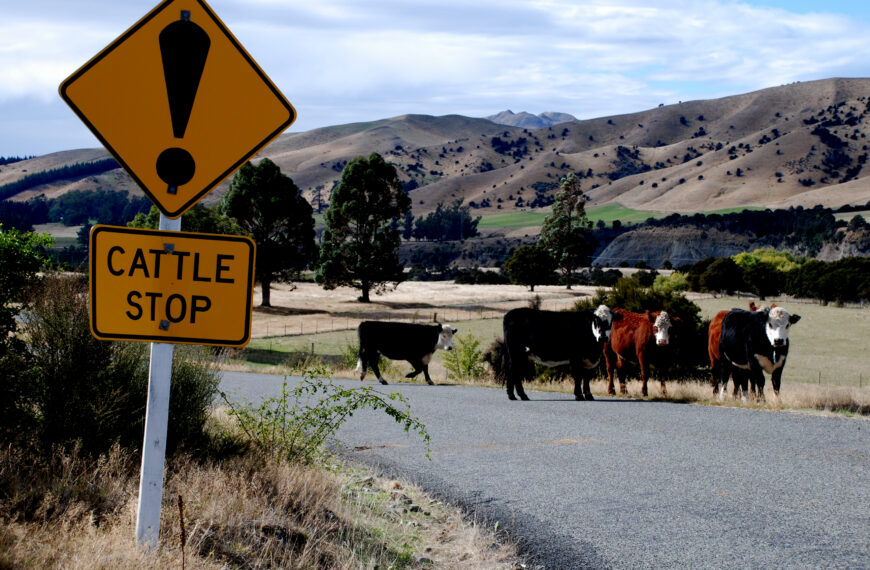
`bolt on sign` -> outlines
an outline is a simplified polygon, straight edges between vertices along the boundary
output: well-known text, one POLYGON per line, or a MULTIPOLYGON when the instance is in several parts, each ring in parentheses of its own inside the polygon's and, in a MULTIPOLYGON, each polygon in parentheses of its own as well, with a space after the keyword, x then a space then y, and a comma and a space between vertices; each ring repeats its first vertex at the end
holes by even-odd
POLYGON ((165 0, 61 84, 60 95, 165 215, 170 218, 177 218, 295 121, 296 111, 203 0, 165 0))
POLYGON ((255 245, 250 237, 176 232, 98 225, 90 233, 90 277, 91 329, 94 337, 105 340, 123 340, 231 346, 244 346, 250 339, 255 245))

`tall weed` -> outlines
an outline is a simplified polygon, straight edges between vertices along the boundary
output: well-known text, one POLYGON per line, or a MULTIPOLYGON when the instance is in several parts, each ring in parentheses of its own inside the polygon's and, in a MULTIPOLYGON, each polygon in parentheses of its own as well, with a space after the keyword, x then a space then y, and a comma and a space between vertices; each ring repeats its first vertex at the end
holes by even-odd
POLYGON ((289 387, 285 379, 279 395, 266 398, 257 408, 247 402, 238 403, 230 400, 224 392, 219 393, 228 407, 228 414, 236 420, 238 426, 258 451, 272 460, 311 463, 325 451, 324 444, 357 410, 368 409, 382 411, 404 427, 405 431, 413 431, 423 438, 428 458, 430 436, 421 422, 410 414, 410 406, 400 393, 382 394, 371 387, 345 388, 323 378, 327 373, 327 369, 304 370, 302 381, 294 387, 289 387))
POLYGON ((444 359, 444 366, 454 379, 479 379, 485 376, 486 371, 483 351, 479 347, 481 342, 470 334, 454 337, 453 344, 453 350, 445 352, 444 359))

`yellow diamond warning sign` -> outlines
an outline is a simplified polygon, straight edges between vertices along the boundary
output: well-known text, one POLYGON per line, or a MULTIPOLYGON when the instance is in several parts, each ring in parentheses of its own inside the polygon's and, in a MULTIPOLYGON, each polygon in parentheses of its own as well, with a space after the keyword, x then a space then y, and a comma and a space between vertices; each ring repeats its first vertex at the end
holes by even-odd
POLYGON ((167 0, 159 5, 60 85, 61 96, 167 217, 177 218, 296 120, 295 110, 203 0, 167 0))
POLYGON ((90 275, 91 331, 99 339, 242 346, 250 339, 255 243, 248 237, 163 231, 97 225, 92 228, 90 236, 90 275))

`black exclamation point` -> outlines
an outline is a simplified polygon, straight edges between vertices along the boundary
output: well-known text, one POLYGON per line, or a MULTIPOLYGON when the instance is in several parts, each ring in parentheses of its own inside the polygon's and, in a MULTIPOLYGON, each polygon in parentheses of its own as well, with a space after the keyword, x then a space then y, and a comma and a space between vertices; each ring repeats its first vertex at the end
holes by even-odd
MULTIPOLYGON (((190 19, 190 11, 181 11, 181 19, 166 26, 159 35, 159 41, 174 138, 182 139, 184 136, 210 46, 210 40, 206 32, 190 19)), ((175 194, 178 187, 192 180, 195 170, 195 162, 191 154, 182 148, 172 147, 163 151, 157 159, 156 166, 157 174, 168 186, 169 194, 175 194)))

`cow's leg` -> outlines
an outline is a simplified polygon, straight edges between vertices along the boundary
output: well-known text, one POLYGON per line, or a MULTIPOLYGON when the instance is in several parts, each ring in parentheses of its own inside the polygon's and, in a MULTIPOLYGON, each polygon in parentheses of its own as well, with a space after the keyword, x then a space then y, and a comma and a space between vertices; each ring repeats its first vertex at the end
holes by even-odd
POLYGON ((429 375, 428 366, 426 363, 423 367, 423 371, 424 377, 428 385, 434 385, 434 383, 429 375))
POLYGON ((620 386, 620 394, 623 396, 627 396, 628 392, 627 389, 627 382, 626 373, 624 369, 625 361, 621 357, 617 357, 616 368, 616 372, 620 386))
POLYGON ((781 387, 781 379, 783 371, 784 365, 784 361, 783 364, 775 370, 773 372, 771 376, 771 382, 774 392, 774 402, 778 404, 780 385, 781 387))
MULTIPOLYGON (((732 366, 730 362, 720 361, 718 371, 719 373, 718 377, 719 391, 719 401, 723 401, 726 393, 728 379, 732 374, 732 366)), ((736 386, 736 380, 735 382, 735 388, 736 386)))
POLYGON ((356 370, 360 373, 360 381, 364 380, 366 376, 368 367, 366 362, 367 358, 366 352, 361 349, 358 353, 358 358, 356 370))
POLYGON ((757 401, 761 402, 765 402, 764 391, 763 393, 765 381, 764 373, 760 370, 753 370, 751 374, 751 380, 753 385, 753 389, 754 395, 757 401))
POLYGON ((749 375, 748 371, 735 369, 733 374, 734 386, 735 384, 734 393, 734 397, 737 398, 739 394, 741 402, 745 403, 747 400, 749 375))
POLYGON ((608 379, 608 395, 615 395, 616 393, 614 385, 614 375, 615 361, 616 357, 608 347, 605 347, 604 352, 605 363, 608 379))
POLYGON ((637 354, 637 358, 642 382, 642 396, 647 398, 648 394, 648 367, 644 359, 643 353, 639 351, 637 354))
POLYGON ((519 364, 515 356, 511 355, 509 350, 506 346, 505 371, 505 380, 507 395, 510 400, 517 400, 514 392, 515 380, 518 372, 519 364))
POLYGON ((590 381, 591 374, 581 363, 571 362, 571 374, 574 379, 574 390, 575 400, 580 401, 592 401, 594 398, 591 392, 590 381))
POLYGON ((378 367, 378 356, 377 352, 369 354, 369 365, 372 369, 376 376, 379 382, 383 385, 388 385, 387 381, 382 377, 380 371, 378 367))
POLYGON ((720 364, 718 359, 713 359, 711 356, 711 382, 713 390, 713 395, 716 396, 719 392, 720 372, 719 368, 720 364))
POLYGON ((422 372, 423 372, 424 367, 423 363, 419 360, 415 359, 416 360, 408 360, 408 361, 414 369, 410 373, 406 374, 406 378, 414 378, 422 372))

